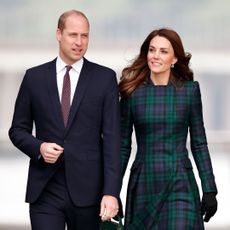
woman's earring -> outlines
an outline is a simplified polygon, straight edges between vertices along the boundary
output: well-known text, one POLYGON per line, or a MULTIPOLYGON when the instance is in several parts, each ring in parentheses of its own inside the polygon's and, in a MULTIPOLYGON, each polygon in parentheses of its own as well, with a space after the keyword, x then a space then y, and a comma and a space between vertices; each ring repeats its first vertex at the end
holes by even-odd
POLYGON ((174 68, 174 64, 171 64, 171 68, 174 68))

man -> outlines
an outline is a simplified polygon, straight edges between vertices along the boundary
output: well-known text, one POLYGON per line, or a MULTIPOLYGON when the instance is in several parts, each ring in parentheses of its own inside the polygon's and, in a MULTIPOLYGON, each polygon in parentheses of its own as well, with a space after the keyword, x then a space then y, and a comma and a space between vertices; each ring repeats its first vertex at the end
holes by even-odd
POLYGON ((72 10, 62 14, 59 19, 56 35, 59 46, 59 55, 55 60, 27 70, 23 80, 17 97, 12 125, 9 131, 10 139, 16 147, 30 157, 30 163, 27 187, 26 202, 30 202, 30 217, 32 230, 64 230, 67 223, 68 229, 85 230, 99 230, 100 220, 108 220, 116 215, 118 211, 118 200, 120 185, 120 162, 119 149, 120 145, 119 102, 116 75, 113 70, 88 61, 84 57, 88 46, 89 32, 89 23, 87 17, 81 12, 72 10), (36 136, 32 135, 33 123, 35 126, 36 136))

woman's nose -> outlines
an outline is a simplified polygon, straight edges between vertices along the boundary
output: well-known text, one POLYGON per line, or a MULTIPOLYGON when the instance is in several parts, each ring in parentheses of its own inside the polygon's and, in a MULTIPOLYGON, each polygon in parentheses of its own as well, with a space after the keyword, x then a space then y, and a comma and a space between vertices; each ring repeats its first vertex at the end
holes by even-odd
POLYGON ((155 51, 153 55, 155 57, 153 58, 158 58, 159 56, 159 51, 155 51))

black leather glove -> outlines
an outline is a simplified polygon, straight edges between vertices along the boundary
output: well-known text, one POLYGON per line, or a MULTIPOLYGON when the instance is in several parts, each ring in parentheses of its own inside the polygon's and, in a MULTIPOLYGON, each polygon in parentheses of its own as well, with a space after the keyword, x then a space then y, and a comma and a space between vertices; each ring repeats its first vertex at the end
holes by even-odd
POLYGON ((202 214, 204 217, 204 221, 207 222, 209 221, 211 217, 215 214, 217 210, 217 206, 216 193, 212 192, 207 192, 209 193, 204 193, 203 196, 201 204, 201 210, 202 214))

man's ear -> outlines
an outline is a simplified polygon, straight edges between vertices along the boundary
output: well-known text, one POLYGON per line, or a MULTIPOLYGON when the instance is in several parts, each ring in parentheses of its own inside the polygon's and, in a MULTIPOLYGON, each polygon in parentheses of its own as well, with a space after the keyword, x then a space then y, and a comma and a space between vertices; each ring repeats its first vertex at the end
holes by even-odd
POLYGON ((57 41, 60 41, 61 39, 62 33, 61 35, 61 30, 58 28, 57 27, 56 36, 57 41))

